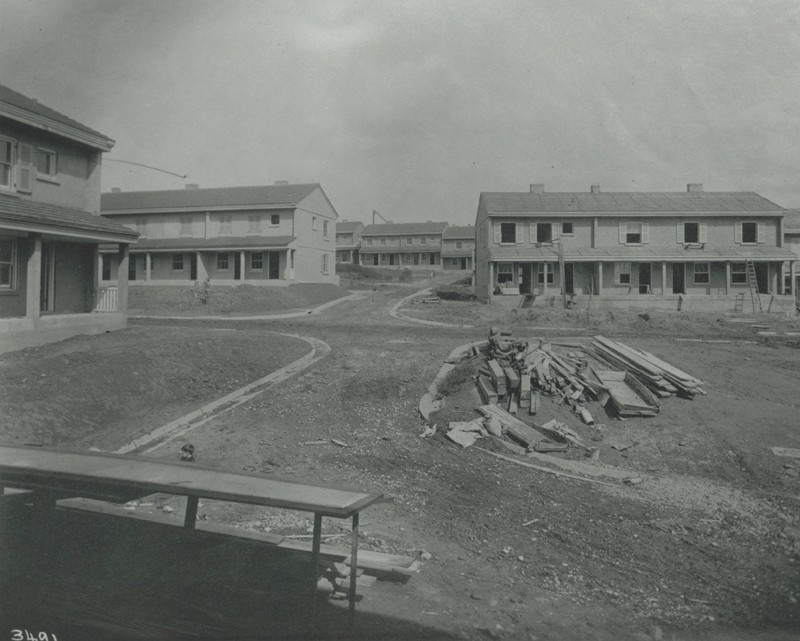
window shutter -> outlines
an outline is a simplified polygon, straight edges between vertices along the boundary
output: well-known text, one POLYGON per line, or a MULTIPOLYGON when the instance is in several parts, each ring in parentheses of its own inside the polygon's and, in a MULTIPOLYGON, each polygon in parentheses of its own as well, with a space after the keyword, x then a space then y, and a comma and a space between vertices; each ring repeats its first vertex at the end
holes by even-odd
POLYGON ((20 143, 18 149, 18 165, 17 188, 18 191, 30 193, 32 189, 33 169, 33 151, 30 145, 20 143))
POLYGON ((762 223, 757 223, 757 242, 762 245, 765 241, 765 235, 764 224, 762 223))
POLYGON ((561 228, 561 224, 557 223, 553 223, 551 224, 551 228, 552 240, 554 241, 558 240, 560 237, 561 228))
POLYGON ((615 284, 619 284, 620 282, 620 263, 614 263, 614 280, 615 284))
POLYGON ((530 243, 534 245, 537 241, 538 235, 538 231, 537 223, 529 223, 529 235, 530 243))
POLYGON ((641 244, 649 244, 649 223, 641 223, 641 244))
MULTIPOLYGON (((619 225, 619 244, 625 244, 626 240, 627 227, 625 222, 621 222, 619 225)), ((614 272, 617 273, 619 272, 614 272)))
POLYGON ((699 226, 699 243, 707 243, 707 224, 702 222, 699 226))
POLYGON ((523 234, 524 236, 524 227, 523 223, 516 223, 515 236, 515 243, 523 243, 524 241, 523 234))
POLYGON ((742 243, 742 222, 736 222, 734 226, 734 241, 737 245, 742 243))
POLYGON ((685 236, 684 235, 684 223, 680 222, 676 226, 677 238, 677 243, 683 245, 685 236))
POLYGON ((501 225, 499 222, 495 222, 494 225, 494 243, 496 244, 500 244, 502 239, 501 236, 501 225))

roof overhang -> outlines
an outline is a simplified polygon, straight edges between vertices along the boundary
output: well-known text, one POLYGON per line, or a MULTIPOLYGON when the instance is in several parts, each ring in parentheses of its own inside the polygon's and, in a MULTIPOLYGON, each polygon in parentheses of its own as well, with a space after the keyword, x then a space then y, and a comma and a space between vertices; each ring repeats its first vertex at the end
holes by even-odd
POLYGON ((107 152, 113 148, 115 141, 100 134, 88 132, 68 124, 59 122, 45 116, 37 114, 13 105, 0 101, 0 116, 45 131, 50 132, 101 151, 107 152))
POLYGON ((162 214, 200 212, 217 212, 244 211, 277 210, 297 209, 296 204, 286 204, 276 204, 236 205, 220 205, 210 206, 204 205, 180 207, 160 208, 139 208, 117 209, 101 209, 102 216, 128 215, 162 214))
POLYGON ((136 244, 136 234, 130 235, 112 234, 95 231, 84 230, 62 226, 33 223, 22 223, 18 221, 5 220, 0 216, 0 233, 6 230, 18 233, 37 233, 53 237, 79 241, 136 244))
POLYGON ((568 211, 564 212, 558 211, 519 211, 487 212, 486 217, 494 218, 509 217, 520 217, 541 219, 552 218, 556 219, 581 217, 588 218, 598 217, 603 218, 628 218, 632 217, 639 218, 653 218, 676 217, 684 218, 699 217, 719 217, 758 218, 781 217, 785 215, 784 211, 777 210, 773 211, 746 212, 738 211, 612 211, 568 211))

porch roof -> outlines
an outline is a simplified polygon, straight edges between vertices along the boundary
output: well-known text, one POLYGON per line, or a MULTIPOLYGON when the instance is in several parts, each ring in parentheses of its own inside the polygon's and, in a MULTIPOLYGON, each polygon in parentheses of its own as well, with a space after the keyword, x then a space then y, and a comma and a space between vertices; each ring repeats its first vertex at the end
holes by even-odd
POLYGON ((136 253, 148 251, 158 252, 163 251, 226 251, 284 249, 288 249, 289 245, 295 240, 295 236, 248 236, 244 237, 220 237, 204 239, 187 237, 183 238, 157 239, 141 239, 135 248, 136 253))
MULTIPOLYGON (((564 250, 564 260, 571 262, 607 260, 612 261, 651 261, 686 262, 732 260, 779 261, 799 259, 794 253, 782 247, 751 246, 697 247, 643 245, 634 247, 570 248, 564 250)), ((559 256, 555 247, 500 247, 491 249, 490 260, 511 261, 557 261, 559 256)))
POLYGON ((472 257, 472 249, 468 248, 458 249, 453 249, 443 248, 441 252, 442 257, 472 257))
POLYGON ((359 249, 361 254, 387 254, 430 253, 440 253, 442 249, 440 245, 436 244, 426 246, 419 245, 413 246, 392 247, 388 246, 363 246, 359 249))
POLYGON ((33 232, 93 241, 135 243, 139 233, 117 223, 82 210, 74 209, 8 195, 0 195, 0 230, 6 229, 21 232, 33 232))

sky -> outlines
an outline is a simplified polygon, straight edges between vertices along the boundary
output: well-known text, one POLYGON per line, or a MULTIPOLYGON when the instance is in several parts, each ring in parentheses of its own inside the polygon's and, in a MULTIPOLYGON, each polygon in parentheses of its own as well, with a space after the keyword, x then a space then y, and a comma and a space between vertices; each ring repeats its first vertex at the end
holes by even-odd
POLYGON ((460 225, 473 224, 481 191, 527 191, 531 183, 544 184, 546 191, 586 191, 595 183, 604 191, 685 191, 687 183, 703 183, 705 191, 754 191, 785 207, 800 208, 800 3, 792 0, 213 0, 0 0, 0 82, 116 140, 103 165, 103 190, 182 189, 187 182, 206 187, 269 184, 277 180, 321 184, 342 220, 370 222, 373 209, 394 223, 433 220, 460 225), (115 159, 151 165, 153 169, 118 163, 115 159))

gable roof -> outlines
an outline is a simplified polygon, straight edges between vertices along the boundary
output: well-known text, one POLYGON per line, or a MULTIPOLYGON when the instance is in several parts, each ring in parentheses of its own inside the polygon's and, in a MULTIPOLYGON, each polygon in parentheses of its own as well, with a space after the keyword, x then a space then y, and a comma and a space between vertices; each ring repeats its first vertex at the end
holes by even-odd
POLYGON ((448 224, 437 222, 427 222, 425 223, 401 223, 375 224, 367 225, 362 232, 362 236, 379 236, 398 235, 429 234, 433 235, 442 233, 448 224))
POLYGON ((358 231, 359 227, 363 228, 364 226, 363 222, 353 221, 338 221, 336 225, 336 233, 354 233, 358 231))
POLYGON ((5 86, 0 85, 0 116, 30 125, 40 129, 44 129, 99 149, 107 151, 113 147, 114 141, 103 134, 84 125, 52 109, 5 86))
POLYGON ((782 214, 785 210, 780 206, 753 192, 569 192, 551 193, 483 192, 480 197, 489 215, 498 214, 508 215, 519 214, 575 214, 595 215, 690 213, 697 214, 740 214, 745 213, 782 214))
POLYGON ((322 192, 320 184, 312 184, 250 186, 152 191, 118 192, 105 193, 101 195, 101 212, 105 215, 150 211, 194 210, 214 208, 219 209, 243 207, 248 208, 293 208, 318 188, 322 192))
POLYGON ((138 233, 112 221, 85 211, 58 206, 12 196, 0 195, 0 228, 75 236, 95 240, 101 239, 111 242, 134 242, 138 236, 138 233))
POLYGON ((443 238, 448 239, 474 239, 476 234, 475 231, 475 227, 471 226, 449 226, 449 224, 443 233, 443 238))

